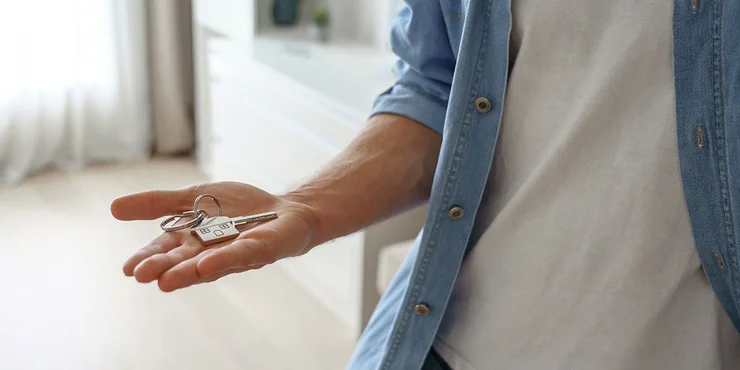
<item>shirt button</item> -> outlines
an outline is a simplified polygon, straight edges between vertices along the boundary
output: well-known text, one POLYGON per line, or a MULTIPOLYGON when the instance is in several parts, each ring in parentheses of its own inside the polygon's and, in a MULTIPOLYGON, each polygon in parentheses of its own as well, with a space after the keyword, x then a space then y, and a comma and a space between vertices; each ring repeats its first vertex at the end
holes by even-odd
POLYGON ((460 207, 456 206, 454 207, 453 207, 449 210, 448 215, 451 219, 458 219, 464 216, 464 210, 460 207))
POLYGON ((488 99, 483 97, 479 97, 479 98, 475 100, 475 106, 477 111, 481 113, 485 113, 489 112, 491 108, 491 104, 489 100, 488 99))
POLYGON ((425 316, 429 315, 430 311, 429 307, 425 304, 423 303, 419 303, 421 304, 417 304, 414 308, 414 311, 417 315, 421 316, 425 316))
POLYGON ((702 150, 705 145, 705 138, 704 129, 702 125, 700 125, 696 127, 696 131, 697 147, 702 150))
POLYGON ((723 270, 726 268, 722 258, 720 254, 718 252, 714 252, 714 256, 717 263, 720 269, 723 270))

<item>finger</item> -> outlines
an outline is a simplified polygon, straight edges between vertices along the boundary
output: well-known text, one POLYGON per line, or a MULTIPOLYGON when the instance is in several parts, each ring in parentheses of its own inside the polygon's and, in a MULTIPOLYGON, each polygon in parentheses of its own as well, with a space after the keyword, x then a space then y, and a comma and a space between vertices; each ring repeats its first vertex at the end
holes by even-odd
POLYGON ((126 276, 133 276, 135 267, 148 258, 154 255, 168 252, 181 244, 178 233, 163 233, 149 244, 136 252, 124 263, 123 271, 126 276))
POLYGON ((275 252, 265 243, 263 239, 251 238, 249 239, 240 239, 227 246, 215 250, 202 258, 197 264, 197 272, 199 276, 206 277, 212 276, 231 269, 248 269, 258 265, 265 265, 274 262, 277 258, 275 252))
POLYGON ((205 251, 197 256, 181 263, 162 274, 158 282, 159 288, 164 292, 168 292, 194 285, 214 281, 230 274, 246 271, 248 269, 231 269, 220 272, 211 276, 205 277, 201 276, 198 272, 197 265, 201 259, 217 250, 218 249, 211 249, 205 251))
POLYGON ((266 265, 255 265, 249 268, 245 268, 229 269, 207 277, 202 277, 195 283, 193 285, 208 283, 218 280, 226 276, 233 274, 240 273, 252 270, 256 270, 260 269, 266 265))
MULTIPOLYGON (((191 274, 183 274, 183 276, 175 277, 176 274, 174 270, 167 271, 167 275, 172 271, 172 277, 168 276, 166 278, 159 281, 160 290, 164 292, 170 292, 190 286, 213 282, 231 274, 241 273, 250 270, 257 270, 265 265, 258 265, 254 267, 246 269, 234 269, 226 270, 214 275, 207 277, 203 277, 199 276, 195 277, 191 274), (186 278, 190 276, 190 279, 186 278)), ((177 269, 180 269, 179 264, 177 269)))
POLYGON ((137 281, 144 283, 158 280, 167 271, 181 263, 197 256, 204 248, 202 244, 194 238, 186 238, 183 244, 165 253, 156 254, 147 258, 135 267, 134 271, 134 275, 137 281))
POLYGON ((111 213, 117 219, 126 221, 135 220, 152 220, 165 216, 180 213, 188 210, 192 210, 192 205, 194 200, 192 187, 188 187, 180 190, 155 190, 131 194, 115 199, 111 205, 111 213))

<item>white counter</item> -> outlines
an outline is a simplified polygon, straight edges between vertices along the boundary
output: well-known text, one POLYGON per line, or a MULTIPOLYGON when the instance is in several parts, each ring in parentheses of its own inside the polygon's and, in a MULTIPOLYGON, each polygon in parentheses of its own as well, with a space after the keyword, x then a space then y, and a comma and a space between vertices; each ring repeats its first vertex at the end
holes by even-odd
POLYGON ((338 42, 319 43, 310 40, 310 29, 290 29, 258 34, 254 41, 254 59, 292 78, 296 81, 333 99, 342 104, 364 114, 369 111, 377 95, 392 85, 396 79, 392 69, 396 59, 392 53, 379 50, 369 46, 338 42))

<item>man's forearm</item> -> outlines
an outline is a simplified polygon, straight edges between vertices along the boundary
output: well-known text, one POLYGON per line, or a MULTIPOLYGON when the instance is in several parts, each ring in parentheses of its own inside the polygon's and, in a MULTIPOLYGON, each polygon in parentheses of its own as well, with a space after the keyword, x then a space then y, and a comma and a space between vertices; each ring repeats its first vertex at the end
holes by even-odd
POLYGON ((383 114, 372 117, 361 134, 324 169, 311 179, 284 196, 299 201, 309 206, 315 216, 315 233, 310 246, 312 247, 341 236, 347 235, 427 200, 430 193, 441 143, 441 136, 432 130, 410 119, 396 115, 383 114))

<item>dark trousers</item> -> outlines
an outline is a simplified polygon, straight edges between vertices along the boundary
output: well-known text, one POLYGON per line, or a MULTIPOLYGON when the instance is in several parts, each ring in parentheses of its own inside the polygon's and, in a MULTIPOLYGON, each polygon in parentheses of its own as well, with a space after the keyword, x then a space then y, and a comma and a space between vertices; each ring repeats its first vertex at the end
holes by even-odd
POLYGON ((429 352, 426 358, 422 367, 422 370, 453 370, 436 351, 432 348, 429 352))

